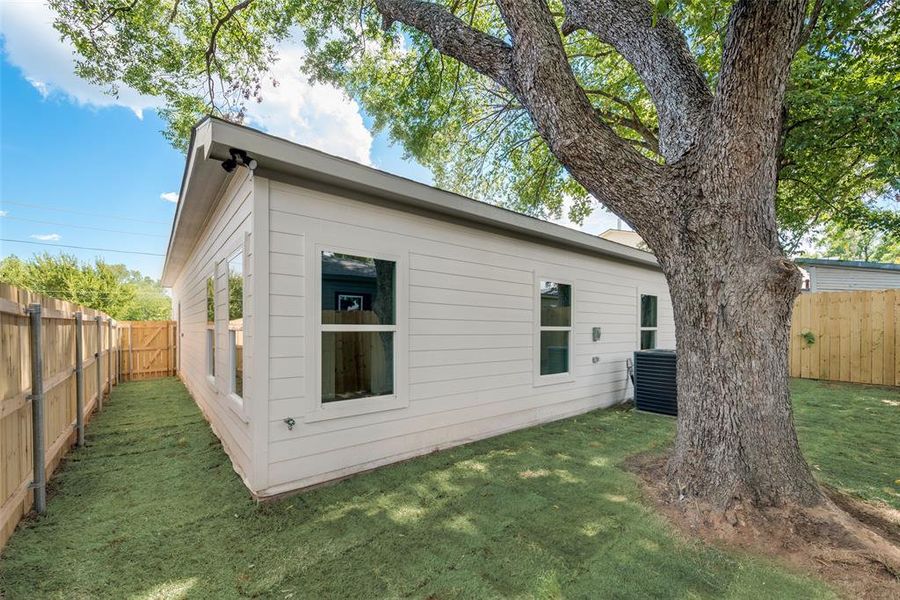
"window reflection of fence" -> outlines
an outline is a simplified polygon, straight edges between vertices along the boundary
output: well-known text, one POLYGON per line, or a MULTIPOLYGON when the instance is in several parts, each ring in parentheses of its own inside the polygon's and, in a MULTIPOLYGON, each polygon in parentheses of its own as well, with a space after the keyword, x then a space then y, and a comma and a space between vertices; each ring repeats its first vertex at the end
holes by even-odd
MULTIPOLYGON (((343 400, 362 397, 384 395, 393 393, 393 331, 324 331, 322 341, 322 393, 324 401, 343 400)), ((374 311, 322 311, 323 324, 339 323, 343 325, 379 325, 379 319, 374 311)))

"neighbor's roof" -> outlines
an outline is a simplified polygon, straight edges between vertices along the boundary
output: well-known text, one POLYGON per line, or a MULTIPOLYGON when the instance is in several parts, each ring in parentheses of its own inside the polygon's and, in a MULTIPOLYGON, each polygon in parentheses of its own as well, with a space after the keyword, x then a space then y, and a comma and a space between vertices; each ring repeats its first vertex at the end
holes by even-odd
POLYGON ((875 262, 855 261, 849 261, 829 259, 798 258, 793 261, 800 265, 815 266, 869 269, 875 269, 896 271, 900 271, 900 264, 875 262))
POLYGON ((185 264, 206 222, 230 177, 221 167, 221 162, 229 157, 229 148, 242 149, 258 162, 257 176, 264 177, 290 176, 356 193, 363 199, 368 197, 402 210, 424 211, 506 232, 538 242, 567 248, 654 268, 660 267, 652 254, 558 225, 449 192, 318 151, 256 130, 209 116, 193 127, 181 189, 162 276, 162 284, 171 287, 185 264))

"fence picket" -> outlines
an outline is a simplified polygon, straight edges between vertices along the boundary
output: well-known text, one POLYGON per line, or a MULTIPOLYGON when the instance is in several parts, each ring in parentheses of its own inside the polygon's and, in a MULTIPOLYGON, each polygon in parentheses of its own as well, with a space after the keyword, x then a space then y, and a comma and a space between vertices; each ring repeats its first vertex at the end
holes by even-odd
MULTIPOLYGON (((131 378, 124 368, 122 335, 129 328, 119 327, 105 314, 64 301, 39 295, 0 283, 0 417, 0 550, 4 545, 19 521, 32 507, 34 494, 30 487, 34 478, 32 438, 31 365, 30 318, 24 308, 31 303, 41 305, 41 349, 44 403, 43 417, 44 465, 48 477, 78 439, 79 411, 76 352, 81 351, 81 379, 83 386, 81 418, 86 422, 118 380, 131 378), (76 313, 80 313, 83 326, 76 344, 76 313)), ((174 362, 168 359, 174 351, 170 346, 172 322, 139 322, 146 330, 155 327, 164 332, 162 368, 151 362, 149 372, 136 374, 136 378, 174 375, 174 362)))
POLYGON ((900 366, 896 363, 900 354, 900 336, 896 335, 897 321, 900 316, 900 297, 896 289, 868 291, 806 293, 797 298, 791 330, 790 375, 796 377, 884 385, 900 385, 900 366), (811 346, 802 333, 808 329, 814 340, 811 346))

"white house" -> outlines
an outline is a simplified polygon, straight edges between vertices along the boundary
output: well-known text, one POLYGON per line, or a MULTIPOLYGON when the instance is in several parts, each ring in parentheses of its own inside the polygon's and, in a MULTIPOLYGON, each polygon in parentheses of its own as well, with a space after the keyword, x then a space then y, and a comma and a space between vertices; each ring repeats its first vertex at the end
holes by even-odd
POLYGON ((264 497, 310 486, 439 449, 616 404, 626 398, 626 359, 639 347, 675 347, 673 317, 664 277, 651 254, 404 179, 240 126, 209 117, 193 133, 162 280, 171 287, 180 336, 179 373, 254 495, 264 497))
POLYGON ((649 251, 649 249, 639 234, 633 231, 616 228, 614 229, 608 229, 598 234, 601 238, 642 250, 649 251))
POLYGON ((900 288, 900 264, 822 259, 797 258, 793 260, 808 273, 809 279, 808 292, 830 291, 876 290, 900 288))

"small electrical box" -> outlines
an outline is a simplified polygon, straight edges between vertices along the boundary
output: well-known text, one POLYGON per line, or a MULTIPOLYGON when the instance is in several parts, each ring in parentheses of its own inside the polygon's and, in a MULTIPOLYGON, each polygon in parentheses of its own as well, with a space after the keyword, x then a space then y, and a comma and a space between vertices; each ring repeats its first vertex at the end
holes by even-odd
POLYGON ((601 328, 599 327, 594 327, 592 330, 592 340, 595 342, 600 340, 601 336, 601 328))

